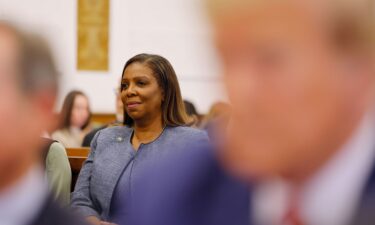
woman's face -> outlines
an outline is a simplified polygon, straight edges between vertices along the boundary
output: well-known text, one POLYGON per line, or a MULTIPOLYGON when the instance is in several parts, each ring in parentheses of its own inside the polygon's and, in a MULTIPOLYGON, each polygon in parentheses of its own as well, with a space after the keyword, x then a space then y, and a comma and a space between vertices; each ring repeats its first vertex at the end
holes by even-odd
POLYGON ((90 113, 88 100, 85 96, 81 95, 77 95, 74 100, 72 111, 71 119, 70 123, 72 127, 76 127, 80 128, 84 126, 88 118, 90 113))
POLYGON ((122 81, 121 82, 121 96, 123 104, 128 115, 133 119, 136 124, 138 120, 139 121, 151 121, 155 119, 160 119, 162 112, 161 106, 163 98, 163 92, 159 86, 157 81, 154 75, 152 70, 147 66, 143 64, 139 63, 134 63, 129 65, 124 72, 122 81))

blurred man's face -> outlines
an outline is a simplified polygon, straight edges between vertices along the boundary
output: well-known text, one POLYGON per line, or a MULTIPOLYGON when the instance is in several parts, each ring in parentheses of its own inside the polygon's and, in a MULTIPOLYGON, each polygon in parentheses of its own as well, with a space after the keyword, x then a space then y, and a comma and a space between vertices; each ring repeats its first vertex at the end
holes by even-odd
POLYGON ((0 127, 0 171, 0 189, 4 181, 2 175, 14 172, 15 168, 22 168, 22 164, 25 168, 25 162, 30 161, 38 155, 36 151, 39 147, 40 138, 39 137, 43 129, 48 129, 44 126, 49 122, 49 117, 43 112, 47 112, 48 107, 43 108, 38 102, 36 97, 25 94, 21 88, 20 82, 17 79, 19 53, 19 44, 16 40, 14 35, 6 28, 0 26, 0 127))
POLYGON ((242 175, 249 176, 263 176, 276 175, 305 177, 318 167, 344 144, 365 111, 368 92, 370 88, 368 72, 361 62, 339 54, 330 43, 324 24, 320 10, 309 9, 302 4, 292 4, 282 1, 282 4, 262 4, 252 7, 242 7, 214 16, 214 25, 216 29, 216 42, 223 61, 228 92, 233 108, 233 119, 229 137, 229 146, 224 153, 224 158, 231 168, 242 175))
POLYGON ((14 154, 14 149, 13 145, 20 142, 22 137, 17 137, 20 135, 18 127, 20 125, 17 120, 22 118, 19 118, 20 109, 20 98, 18 88, 16 85, 16 76, 17 70, 16 65, 16 61, 18 57, 18 45, 13 35, 10 34, 9 30, 0 27, 0 80, 1 78, 0 87, 0 122, 1 126, 0 133, 0 163, 7 159, 10 155, 14 154))

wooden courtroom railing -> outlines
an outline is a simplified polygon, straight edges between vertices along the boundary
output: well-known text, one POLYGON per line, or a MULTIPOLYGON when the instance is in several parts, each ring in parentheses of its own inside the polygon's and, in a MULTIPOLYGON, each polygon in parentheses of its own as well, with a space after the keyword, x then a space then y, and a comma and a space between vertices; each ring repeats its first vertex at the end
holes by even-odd
POLYGON ((71 190, 73 191, 79 174, 83 164, 87 158, 90 152, 90 148, 68 148, 66 149, 72 172, 72 183, 71 190))
POLYGON ((103 125, 108 124, 116 120, 116 115, 111 113, 93 113, 91 119, 92 122, 96 124, 100 124, 103 125))

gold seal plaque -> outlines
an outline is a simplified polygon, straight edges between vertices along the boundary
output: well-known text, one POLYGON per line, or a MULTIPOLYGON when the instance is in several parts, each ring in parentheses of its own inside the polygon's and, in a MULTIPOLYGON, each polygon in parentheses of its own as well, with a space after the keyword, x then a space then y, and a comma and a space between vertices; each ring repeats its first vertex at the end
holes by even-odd
POLYGON ((78 0, 78 17, 77 32, 78 36, 77 51, 77 70, 87 70, 108 71, 109 63, 108 55, 109 25, 109 0, 78 0))

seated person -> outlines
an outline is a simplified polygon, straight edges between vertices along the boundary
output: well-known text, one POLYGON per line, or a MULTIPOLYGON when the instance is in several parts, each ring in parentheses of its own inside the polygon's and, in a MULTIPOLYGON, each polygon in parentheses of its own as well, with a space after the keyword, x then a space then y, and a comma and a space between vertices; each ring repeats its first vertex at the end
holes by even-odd
POLYGON ((47 177, 47 181, 51 189, 55 199, 64 206, 68 206, 70 203, 71 186, 72 178, 72 174, 70 165, 66 150, 62 144, 58 142, 48 138, 42 138, 42 140, 45 144, 44 145, 44 149, 42 155, 42 163, 45 168, 45 172, 47 177))
POLYGON ((104 221, 117 222, 117 218, 126 218, 129 212, 128 208, 131 192, 136 180, 145 167, 154 165, 162 158, 181 147, 190 143, 203 142, 208 142, 207 135, 202 131, 188 127, 192 120, 186 115, 176 74, 169 61, 159 55, 139 54, 128 60, 124 67, 121 82, 121 98, 125 107, 125 126, 109 127, 98 132, 92 142, 90 154, 82 169, 72 196, 71 206, 93 223, 98 225, 104 221))
POLYGON ((116 120, 110 123, 95 129, 94 129, 91 131, 86 135, 85 136, 82 143, 82 147, 90 147, 92 140, 97 132, 108 127, 109 126, 113 126, 122 125, 124 121, 124 108, 121 98, 120 92, 120 88, 118 88, 115 93, 116 97, 116 120))
POLYGON ((183 100, 184 104, 187 115, 189 115, 193 120, 194 121, 193 126, 198 128, 199 126, 200 128, 200 116, 197 111, 195 105, 191 102, 187 100, 183 100))
POLYGON ((80 91, 71 91, 65 98, 60 116, 60 129, 52 133, 52 138, 60 142, 67 148, 81 147, 82 142, 83 138, 90 130, 89 124, 91 115, 88 99, 84 93, 80 91))

